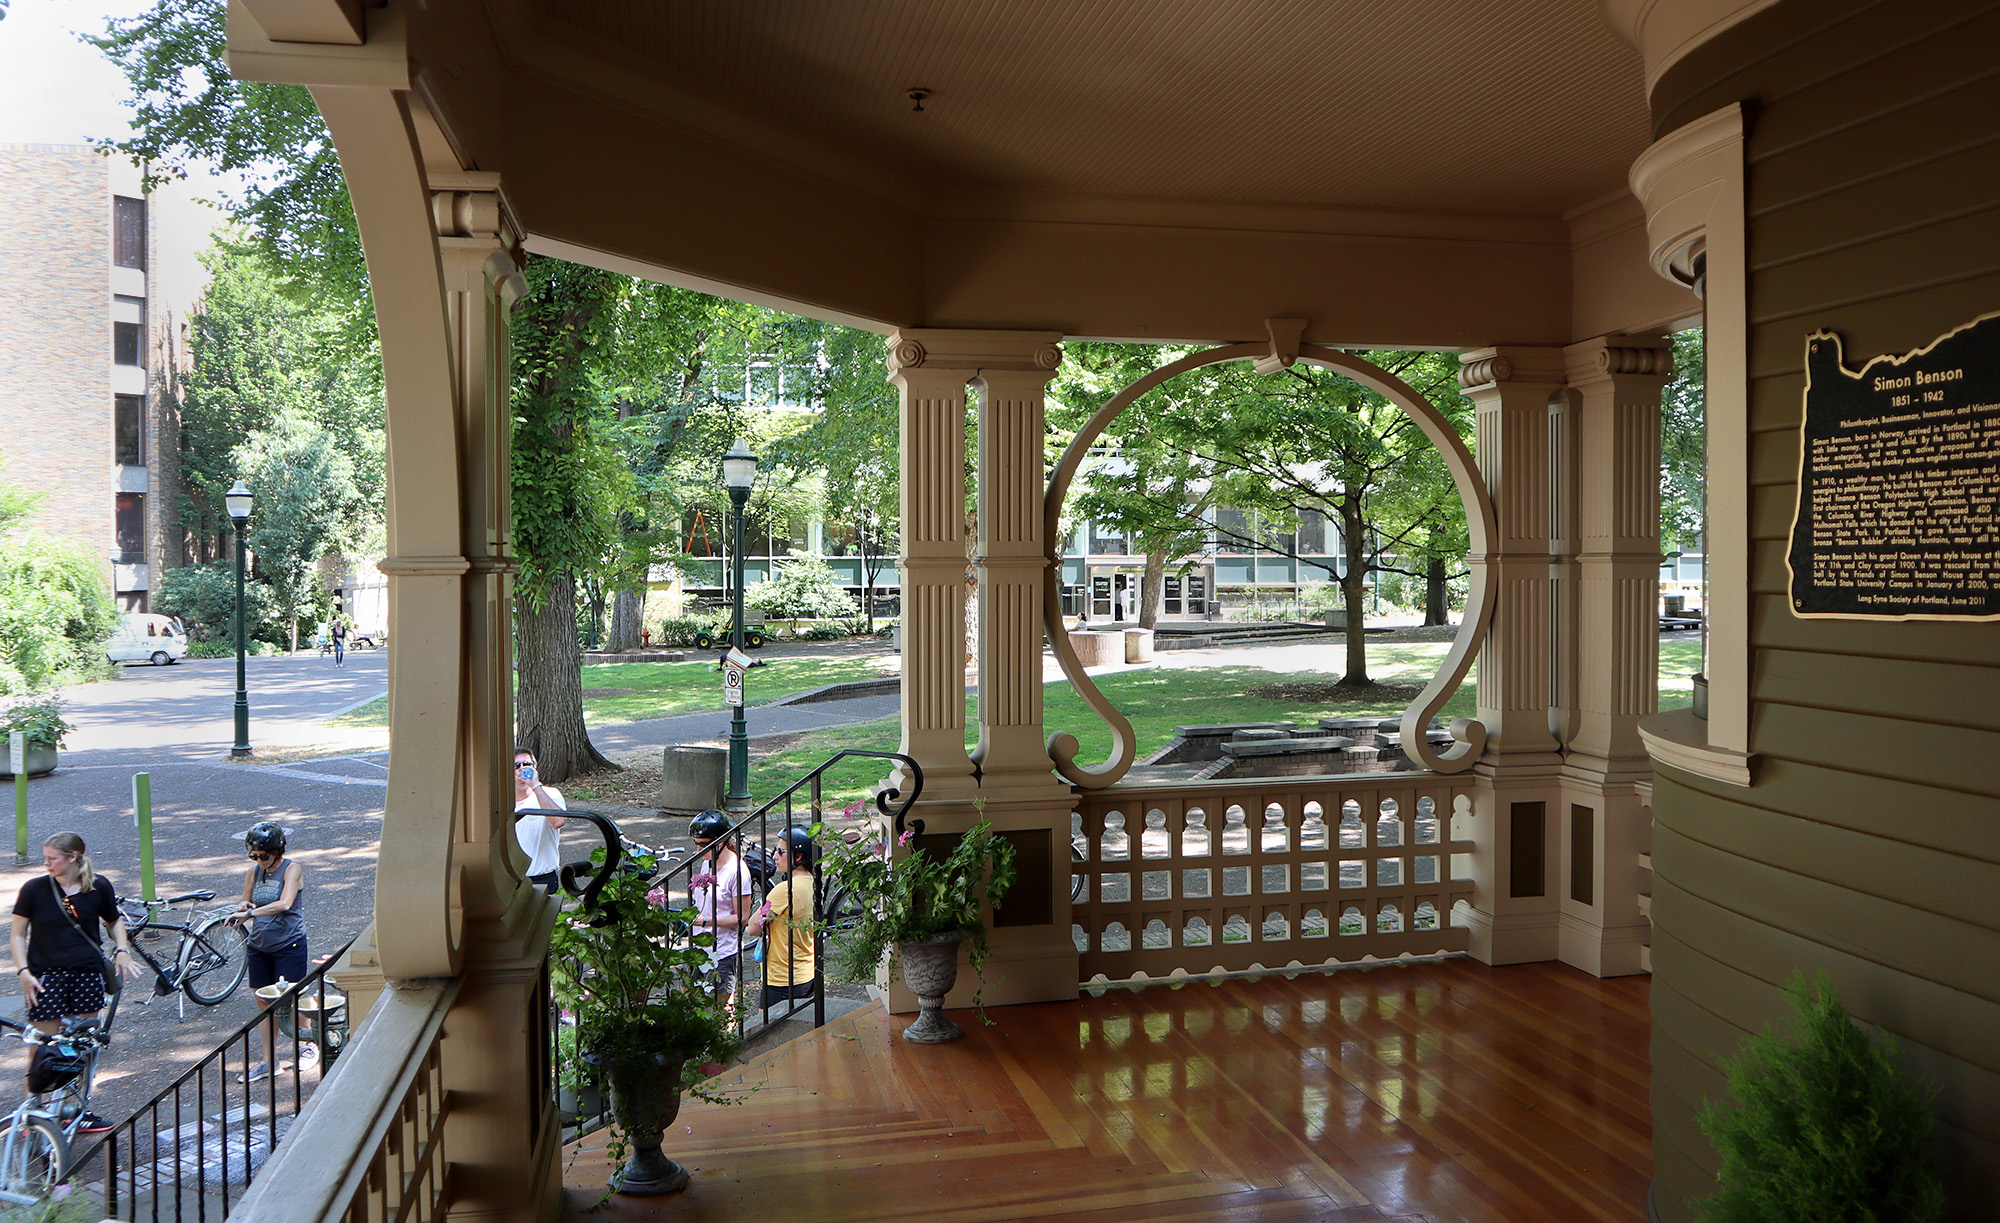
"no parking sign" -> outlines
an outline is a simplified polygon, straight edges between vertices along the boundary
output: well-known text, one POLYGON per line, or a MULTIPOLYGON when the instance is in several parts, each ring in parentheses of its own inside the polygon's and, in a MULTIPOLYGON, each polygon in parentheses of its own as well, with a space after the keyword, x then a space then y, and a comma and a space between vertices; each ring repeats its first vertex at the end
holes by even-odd
POLYGON ((744 705, 744 668, 734 665, 732 661, 723 667, 724 685, 725 706, 740 707, 744 705))

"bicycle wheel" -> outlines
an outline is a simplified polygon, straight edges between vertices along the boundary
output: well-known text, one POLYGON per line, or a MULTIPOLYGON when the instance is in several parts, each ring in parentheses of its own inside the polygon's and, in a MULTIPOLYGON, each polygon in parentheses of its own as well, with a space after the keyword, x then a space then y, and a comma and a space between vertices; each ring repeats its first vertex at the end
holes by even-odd
MULTIPOLYGON (((1072 874, 1070 891, 1072 904, 1082 904, 1087 890, 1087 876, 1080 874, 1072 874)), ((1071 850, 1071 859, 1073 863, 1087 861, 1087 856, 1082 847, 1072 841, 1071 850)))
POLYGON ((183 945, 179 979, 188 997, 202 1005, 216 1005, 227 999, 242 982, 247 971, 247 931, 242 925, 230 925, 224 917, 213 917, 197 926, 183 945))
POLYGON ((842 932, 856 928, 860 924, 862 909, 860 900, 844 887, 836 887, 826 899, 826 913, 824 925, 829 932, 842 932))
POLYGON ((4 1166, 0 1168, 0 1187, 10 1193, 39 1198, 48 1194, 66 1173, 69 1156, 68 1142, 57 1122, 48 1116, 32 1114, 0 1120, 0 1155, 4 1155, 4 1166))

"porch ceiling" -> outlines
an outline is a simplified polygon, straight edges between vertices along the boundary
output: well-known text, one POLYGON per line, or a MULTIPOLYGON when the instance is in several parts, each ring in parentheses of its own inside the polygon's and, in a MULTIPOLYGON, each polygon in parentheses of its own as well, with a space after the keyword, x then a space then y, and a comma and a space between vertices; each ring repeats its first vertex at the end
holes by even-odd
POLYGON ((663 110, 694 99, 718 109, 715 118, 783 130, 848 163, 849 175, 926 212, 948 213, 995 193, 1019 207, 1104 197, 1237 204, 1270 204, 1551 218, 1623 188, 1629 165, 1648 140, 1639 54, 1608 28, 1595 0, 1060 0, 676 0, 540 0, 510 50, 536 60, 558 43, 655 86, 663 110), (913 86, 933 90, 919 114, 906 95, 913 86))

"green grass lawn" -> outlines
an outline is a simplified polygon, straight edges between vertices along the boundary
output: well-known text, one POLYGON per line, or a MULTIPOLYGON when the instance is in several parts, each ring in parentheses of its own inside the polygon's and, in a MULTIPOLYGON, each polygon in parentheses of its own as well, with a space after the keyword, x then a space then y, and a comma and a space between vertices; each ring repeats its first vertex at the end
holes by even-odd
MULTIPOLYGON (((608 725, 721 709, 721 677, 710 660, 671 663, 600 664, 583 668, 585 720, 589 725, 608 725)), ((745 680, 750 703, 759 704, 836 683, 881 678, 875 657, 773 659, 751 670, 745 680)), ((327 723, 342 728, 387 727, 387 700, 383 697, 327 723)))
MULTIPOLYGON (((1176 726, 1224 721, 1291 721, 1310 726, 1322 717, 1400 717, 1406 700, 1332 704, 1308 699, 1252 695, 1254 690, 1276 686, 1326 685, 1339 677, 1329 672, 1283 672, 1238 666, 1207 669, 1152 669, 1097 677, 1106 698, 1134 724, 1140 759, 1166 744, 1176 726)), ((900 738, 898 719, 888 718, 807 734, 786 749, 752 763, 750 787, 761 803, 842 748, 894 751, 900 738)), ((1083 763, 1102 761, 1110 748, 1110 734, 1068 683, 1045 687, 1045 722, 1051 733, 1065 730, 1079 738, 1083 763)), ((1426 684, 1449 648, 1447 642, 1373 646, 1369 650, 1371 678, 1380 683, 1426 684)), ((1660 645, 1660 709, 1674 709, 1690 703, 1692 674, 1699 662, 1699 643, 1693 640, 1668 640, 1660 645)), ((885 772, 879 761, 861 760, 837 765, 825 781, 825 793, 839 806, 864 797, 885 772)), ((1439 712, 1446 721, 1476 713, 1476 670, 1439 712)), ((976 727, 975 698, 967 697, 967 725, 976 727)))

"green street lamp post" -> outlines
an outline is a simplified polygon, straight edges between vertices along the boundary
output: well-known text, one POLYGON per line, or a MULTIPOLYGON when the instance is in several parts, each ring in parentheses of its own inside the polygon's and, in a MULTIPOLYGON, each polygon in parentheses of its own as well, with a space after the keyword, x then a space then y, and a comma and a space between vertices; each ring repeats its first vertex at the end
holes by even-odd
MULTIPOLYGON (((744 643, 744 570, 745 511, 759 462, 741 438, 721 460, 721 474, 732 503, 732 566, 733 574, 731 647, 733 652, 742 650, 744 643)), ((747 749, 748 741, 743 698, 733 705, 728 750, 728 788, 725 801, 726 810, 749 811, 750 799, 747 776, 747 749)))
POLYGON ((236 687, 234 707, 235 740, 230 752, 233 759, 252 755, 249 739, 249 707, 247 699, 245 660, 245 557, 244 532, 252 507, 252 495, 240 477, 225 495, 225 504, 235 532, 236 596, 234 614, 236 657, 236 687))

